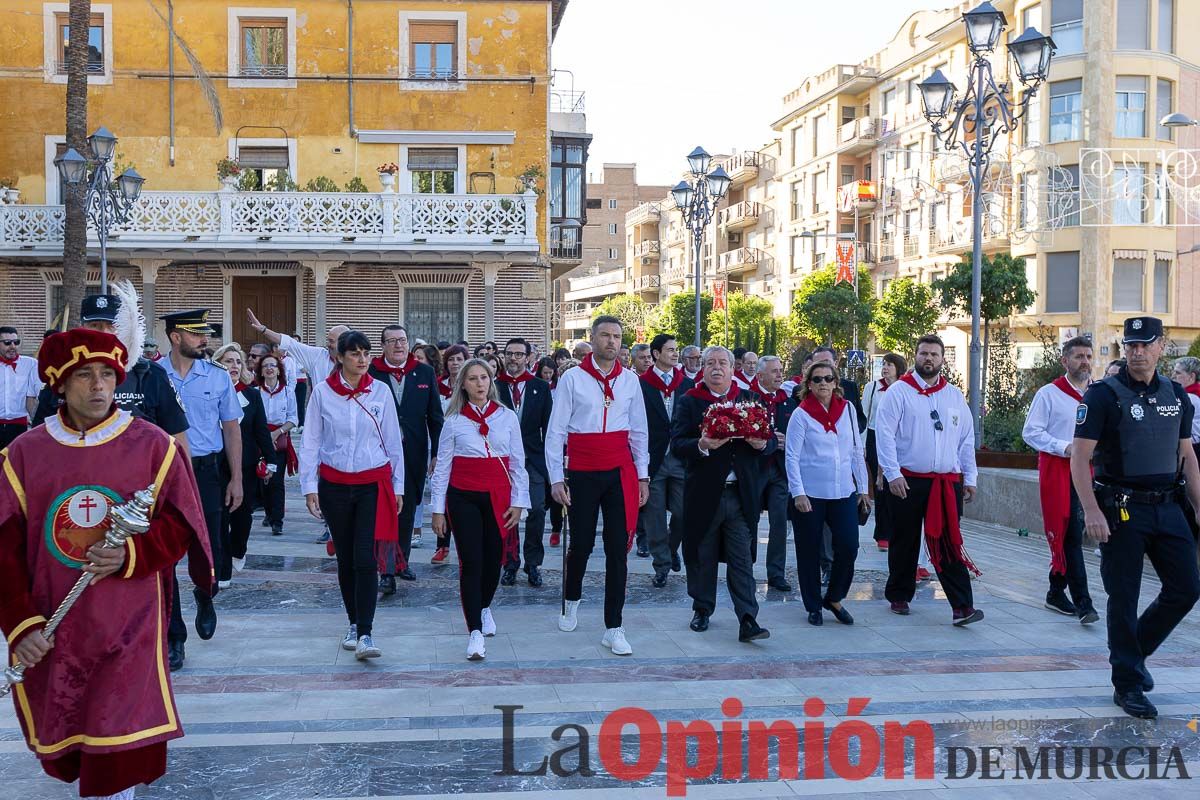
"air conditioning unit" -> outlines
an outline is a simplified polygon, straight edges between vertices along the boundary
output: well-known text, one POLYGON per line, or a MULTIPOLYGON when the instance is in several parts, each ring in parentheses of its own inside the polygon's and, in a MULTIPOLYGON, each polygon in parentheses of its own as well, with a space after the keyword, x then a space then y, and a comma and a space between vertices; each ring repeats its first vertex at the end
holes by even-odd
POLYGON ((648 265, 651 263, 651 259, 648 257, 642 257, 641 260, 641 264, 644 266, 648 265))
POLYGON ((728 241, 730 245, 735 245, 740 246, 742 239, 742 233, 740 232, 728 233, 728 241))

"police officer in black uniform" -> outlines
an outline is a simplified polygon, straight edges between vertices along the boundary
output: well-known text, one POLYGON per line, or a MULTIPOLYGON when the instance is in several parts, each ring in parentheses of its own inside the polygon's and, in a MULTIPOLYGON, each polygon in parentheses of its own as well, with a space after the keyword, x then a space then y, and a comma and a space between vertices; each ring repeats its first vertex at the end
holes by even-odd
MULTIPOLYGON (((133 367, 127 371, 126 380, 115 390, 114 401, 116 406, 159 427, 177 440, 186 455, 188 451, 186 433, 189 424, 177 395, 164 369, 155 362, 139 356, 133 367)), ((86 295, 81 304, 81 326, 114 334, 114 324, 120 305, 120 298, 113 295, 86 295)), ((56 413, 62 402, 62 395, 51 391, 48 386, 42 389, 33 421, 34 426, 40 424, 49 416, 56 413)))
POLYGON ((1164 348, 1162 321, 1152 317, 1136 317, 1125 320, 1123 341, 1128 364, 1117 374, 1091 385, 1079 406, 1071 459, 1072 480, 1083 507, 1086 534, 1101 544, 1101 576, 1108 596, 1107 625, 1115 703, 1133 717, 1155 719, 1158 711, 1145 694, 1155 685, 1145 663, 1200 598, 1200 575, 1194 542, 1183 512, 1184 503, 1200 510, 1200 469, 1189 441, 1194 410, 1181 386, 1155 372, 1164 348), (1162 590, 1139 617, 1137 613, 1144 557, 1148 557, 1162 584, 1162 590), (1095 477, 1091 474, 1093 452, 1095 477))

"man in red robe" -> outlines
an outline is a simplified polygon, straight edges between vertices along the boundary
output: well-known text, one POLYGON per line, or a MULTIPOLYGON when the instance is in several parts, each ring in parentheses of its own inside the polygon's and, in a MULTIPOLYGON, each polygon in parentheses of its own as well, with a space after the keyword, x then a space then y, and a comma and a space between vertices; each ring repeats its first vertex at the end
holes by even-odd
POLYGON ((166 770, 166 741, 183 736, 171 690, 165 644, 172 568, 187 553, 194 583, 211 591, 213 576, 207 533, 199 534, 204 517, 189 460, 180 453, 174 440, 157 427, 116 408, 112 400, 130 358, 123 344, 112 334, 80 328, 53 335, 44 341, 38 359, 40 376, 66 401, 57 414, 0 453, 0 629, 6 636, 11 665, 25 664, 24 680, 13 691, 17 715, 28 745, 49 775, 69 783, 78 780, 81 797, 133 798, 133 786, 158 779, 166 770), (109 508, 153 484, 155 498, 148 532, 129 539, 121 550, 103 546, 109 508), (48 641, 42 632, 46 622, 80 576, 81 570, 97 576, 48 641))

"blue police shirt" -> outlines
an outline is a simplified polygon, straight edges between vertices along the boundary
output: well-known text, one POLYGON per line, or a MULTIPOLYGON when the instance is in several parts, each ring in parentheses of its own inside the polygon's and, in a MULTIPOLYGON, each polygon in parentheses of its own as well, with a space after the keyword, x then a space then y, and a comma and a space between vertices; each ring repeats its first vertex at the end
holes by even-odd
POLYGON ((169 358, 164 358, 159 363, 166 371, 182 402, 189 426, 187 435, 192 457, 199 457, 222 451, 224 447, 221 425, 224 421, 241 421, 242 412, 233 383, 225 369, 207 361, 195 360, 185 379, 178 374, 169 358))

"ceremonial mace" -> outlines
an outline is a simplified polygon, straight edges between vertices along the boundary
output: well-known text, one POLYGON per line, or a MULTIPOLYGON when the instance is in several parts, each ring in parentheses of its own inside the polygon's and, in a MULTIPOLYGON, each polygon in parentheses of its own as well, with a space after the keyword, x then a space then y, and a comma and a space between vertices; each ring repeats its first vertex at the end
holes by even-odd
MULTIPOLYGON (((154 501, 155 484, 151 484, 146 488, 135 493, 129 501, 111 508, 107 515, 110 525, 104 537, 105 548, 121 549, 131 536, 146 533, 150 526, 149 513, 154 501)), ((54 632, 67 614, 96 576, 86 571, 79 578, 42 630, 42 634, 48 641, 52 641, 54 632)), ((24 673, 27 668, 25 664, 19 662, 4 671, 4 683, 0 688, 0 697, 7 696, 15 685, 22 682, 24 673)))

